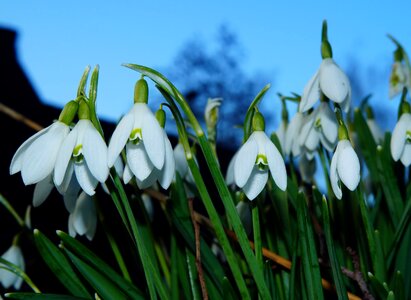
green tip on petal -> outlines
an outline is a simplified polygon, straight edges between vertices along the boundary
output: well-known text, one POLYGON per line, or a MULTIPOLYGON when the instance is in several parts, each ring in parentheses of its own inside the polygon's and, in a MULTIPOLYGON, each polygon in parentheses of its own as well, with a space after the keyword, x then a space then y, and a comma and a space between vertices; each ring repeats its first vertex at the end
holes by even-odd
POLYGON ((155 116, 161 127, 164 128, 165 126, 166 116, 165 111, 161 108, 156 111, 155 116))
POLYGON ((87 102, 83 100, 81 100, 79 104, 78 115, 79 120, 90 120, 90 109, 87 102))
POLYGON ((252 127, 253 131, 264 131, 265 129, 265 121, 263 116, 260 112, 256 111, 253 117, 252 123, 252 127))
POLYGON ((79 108, 79 105, 77 101, 71 100, 65 105, 61 113, 58 120, 61 122, 65 123, 66 125, 70 125, 76 115, 79 108))
POLYGON ((145 79, 143 77, 137 81, 135 86, 134 95, 134 103, 148 103, 148 85, 145 79))

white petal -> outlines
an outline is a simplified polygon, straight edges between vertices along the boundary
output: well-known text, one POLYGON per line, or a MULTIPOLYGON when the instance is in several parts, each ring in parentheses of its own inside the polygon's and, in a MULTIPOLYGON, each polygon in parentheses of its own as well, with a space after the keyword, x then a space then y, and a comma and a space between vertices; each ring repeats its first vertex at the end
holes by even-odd
POLYGON ((321 124, 321 128, 322 132, 325 137, 330 143, 335 145, 338 135, 338 126, 337 121, 335 115, 331 110, 329 104, 325 102, 321 104, 320 108, 320 112, 321 124))
POLYGON ((175 166, 176 170, 182 178, 183 177, 185 176, 188 169, 188 165, 185 154, 184 148, 182 144, 181 143, 177 143, 179 144, 174 148, 173 153, 174 151, 175 166))
POLYGON ((308 82, 304 88, 299 107, 299 111, 302 112, 308 111, 309 109, 313 107, 320 97, 319 76, 319 71, 317 71, 314 75, 308 82))
POLYGON ((83 235, 90 231, 94 234, 97 222, 96 210, 95 205, 92 198, 85 193, 81 193, 77 200, 76 207, 73 214, 73 224, 74 228, 79 235, 83 235))
POLYGON ((289 124, 286 131, 285 139, 284 154, 289 155, 290 155, 291 151, 295 157, 297 152, 298 153, 300 148, 299 145, 298 139, 300 132, 301 127, 304 117, 302 113, 297 112, 292 119, 289 124))
POLYGON ((287 175, 285 165, 283 158, 276 147, 275 146, 269 139, 266 143, 265 149, 268 163, 271 174, 276 184, 281 190, 285 191, 287 186, 287 175))
POLYGON ((24 153, 22 164, 21 173, 23 181, 26 185, 39 182, 52 173, 53 169, 54 168, 61 144, 66 137, 69 131, 68 126, 60 122, 55 122, 48 132, 39 137, 34 141, 31 144, 24 153))
POLYGON ((398 161, 400 158, 403 152, 406 141, 406 134, 407 130, 411 130, 411 114, 405 113, 400 117, 400 118, 395 127, 393 131, 390 143, 391 153, 394 160, 394 161, 398 161))
POLYGON ((405 167, 408 167, 411 163, 411 144, 407 143, 406 143, 402 154, 401 157, 401 161, 405 167))
POLYGON ((327 151, 332 152, 334 150, 335 146, 335 141, 334 143, 327 140, 323 134, 321 134, 320 137, 321 144, 324 146, 327 151))
POLYGON ((144 147, 144 143, 140 142, 136 145, 130 142, 126 144, 127 164, 131 170, 138 180, 142 181, 148 177, 153 169, 153 165, 150 160, 148 156, 144 147))
POLYGON ((320 140, 320 133, 314 128, 312 128, 309 132, 305 141, 304 146, 310 151, 315 151, 317 148, 319 144, 320 140))
POLYGON ((134 121, 134 117, 132 113, 127 113, 121 120, 112 134, 108 148, 107 165, 111 168, 114 164, 117 158, 125 146, 132 130, 133 125, 134 121))
POLYGON ((337 149, 334 154, 331 161, 330 170, 330 180, 332 189, 337 199, 341 199, 342 197, 342 192, 339 180, 341 180, 340 179, 337 172, 338 152, 338 146, 337 144, 337 149))
POLYGON ((163 130, 154 116, 150 110, 148 113, 144 115, 143 123, 142 128, 142 136, 144 145, 148 156, 153 165, 158 169, 162 169, 164 164, 165 154, 164 140, 163 136, 164 134, 163 130))
POLYGON ((276 134, 279 140, 281 147, 281 149, 285 155, 285 139, 286 135, 287 123, 283 121, 282 121, 277 131, 276 130, 276 134))
MULTIPOLYGON (((76 176, 72 176, 69 184, 66 191, 63 195, 64 204, 66 209, 70 214, 74 212, 75 207, 77 199, 79 195, 81 188, 77 181, 76 176)), ((73 168, 74 170, 74 165, 73 168)))
MULTIPOLYGON (((24 271, 25 267, 24 262, 24 260, 20 247, 13 245, 0 257, 16 265, 22 269, 24 271)), ((18 280, 18 276, 13 273, 8 271, 4 269, 0 269, 0 281, 2 284, 6 289, 13 285, 18 280)))
POLYGON ((131 180, 133 176, 134 176, 129 167, 127 163, 124 169, 123 176, 123 180, 125 184, 128 184, 131 180))
POLYGON ((121 176, 123 174, 124 170, 124 166, 123 161, 121 156, 118 156, 118 157, 115 162, 114 165, 114 167, 118 175, 121 176))
POLYGON ((268 178, 268 173, 266 170, 264 171, 259 170, 258 166, 254 164, 254 168, 253 168, 248 180, 244 186, 242 188, 248 199, 251 200, 255 199, 261 192, 264 188, 267 182, 268 178))
POLYGON ((75 236, 76 238, 77 233, 74 227, 74 217, 72 212, 69 216, 68 223, 68 231, 70 236, 74 238, 75 236))
POLYGON ((341 104, 340 102, 340 105, 342 109, 345 113, 348 113, 350 108, 351 100, 352 90, 351 92, 351 87, 350 85, 348 91, 347 96, 341 104))
POLYGON ((257 159, 258 149, 257 143, 253 137, 254 132, 249 138, 247 142, 241 147, 237 153, 237 157, 234 164, 234 179, 238 187, 242 188, 247 182, 255 165, 256 157, 257 159))
POLYGON ((47 198, 50 194, 54 186, 51 174, 44 179, 36 184, 33 195, 33 206, 36 207, 40 206, 47 198))
POLYGON ((337 163, 337 169, 338 175, 341 180, 344 184, 349 190, 354 191, 358 185, 360 180, 360 165, 358 157, 353 148, 351 144, 348 140, 341 140, 338 144, 339 150, 338 148, 339 153, 337 163))
POLYGON ((73 179, 73 177, 76 182, 75 176, 73 176, 74 170, 74 164, 72 160, 70 160, 65 173, 64 176, 62 183, 60 185, 56 185, 56 187, 60 194, 64 195, 68 190, 70 187, 71 182, 73 179))
POLYGON ((89 122, 82 141, 83 145, 83 154, 88 167, 90 171, 97 180, 104 183, 107 179, 109 172, 109 170, 106 159, 107 159, 107 147, 103 139, 99 133, 91 122, 89 122))
POLYGON ((331 100, 338 103, 342 103, 346 98, 349 92, 350 84, 348 78, 345 74, 334 61, 330 58, 323 60, 320 67, 319 76, 319 83, 321 91, 331 100))
POLYGON ((297 136, 298 136, 298 142, 301 146, 305 146, 307 140, 312 131, 315 131, 314 126, 314 122, 319 111, 320 110, 316 109, 311 114, 304 116, 301 122, 302 122, 297 136))
POLYGON ((81 163, 75 163, 74 165, 74 169, 77 180, 80 186, 83 190, 85 192, 89 195, 91 196, 95 194, 95 189, 97 185, 98 182, 91 173, 87 166, 84 161, 81 163))
POLYGON ((139 189, 145 189, 154 185, 157 180, 159 176, 160 171, 154 168, 153 170, 147 178, 142 181, 140 181, 136 176, 136 182, 139 189))
POLYGON ((234 168, 235 160, 237 156, 237 152, 236 152, 230 161, 228 166, 227 169, 226 176, 225 180, 227 185, 231 185, 235 183, 234 180, 234 168))
POLYGON ((168 189, 173 179, 175 172, 175 163, 173 151, 171 144, 167 136, 163 130, 164 135, 165 151, 165 160, 164 165, 161 171, 161 173, 158 179, 159 184, 165 189, 168 189))
POLYGON ((25 141, 17 150, 12 159, 9 171, 10 171, 10 175, 14 174, 20 171, 22 166, 23 155, 27 149, 32 143, 34 141, 39 137, 43 135, 50 129, 53 124, 38 132, 25 141))
POLYGON ((68 135, 61 145, 56 161, 55 165, 54 174, 54 182, 57 187, 62 184, 66 171, 68 165, 71 158, 74 147, 76 146, 78 130, 76 126, 68 135))

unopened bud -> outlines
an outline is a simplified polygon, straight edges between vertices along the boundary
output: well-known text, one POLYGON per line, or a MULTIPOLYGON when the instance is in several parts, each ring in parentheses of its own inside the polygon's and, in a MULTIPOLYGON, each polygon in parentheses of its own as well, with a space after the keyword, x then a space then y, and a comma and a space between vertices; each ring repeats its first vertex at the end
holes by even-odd
POLYGON ((165 111, 161 108, 156 111, 155 116, 161 127, 164 128, 165 126, 166 116, 165 111))
POLYGON ((73 100, 71 101, 69 101, 64 107, 62 111, 59 116, 59 121, 65 123, 66 125, 70 125, 72 122, 77 113, 79 106, 78 102, 77 102, 73 100))
POLYGON ((134 103, 148 103, 148 85, 145 79, 143 78, 142 78, 138 80, 135 85, 134 96, 134 103))

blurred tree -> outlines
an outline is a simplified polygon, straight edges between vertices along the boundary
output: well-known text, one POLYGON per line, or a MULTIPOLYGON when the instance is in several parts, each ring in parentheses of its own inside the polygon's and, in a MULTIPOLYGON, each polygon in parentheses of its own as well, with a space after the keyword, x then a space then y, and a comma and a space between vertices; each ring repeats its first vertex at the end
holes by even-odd
POLYGON ((188 41, 177 55, 170 72, 172 81, 179 87, 185 96, 199 120, 203 121, 204 111, 208 98, 223 98, 223 102, 220 108, 220 120, 218 124, 218 130, 217 141, 224 141, 225 147, 233 147, 242 140, 242 129, 232 130, 235 126, 242 124, 248 106, 262 87, 269 82, 266 76, 260 72, 251 74, 248 70, 244 70, 242 63, 244 59, 243 49, 239 43, 236 34, 223 24, 219 29, 215 43, 210 46, 201 38, 196 37, 188 41))

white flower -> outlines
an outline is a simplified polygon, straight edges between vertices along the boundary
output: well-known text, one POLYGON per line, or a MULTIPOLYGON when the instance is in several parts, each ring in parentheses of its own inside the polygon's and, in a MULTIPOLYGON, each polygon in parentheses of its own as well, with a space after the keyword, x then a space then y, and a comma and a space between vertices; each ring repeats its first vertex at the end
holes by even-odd
POLYGON ((209 127, 214 128, 218 120, 219 108, 220 107, 222 102, 222 98, 211 98, 213 99, 208 99, 205 110, 204 115, 207 127, 209 127))
POLYGON ((180 176, 180 177, 186 181, 191 184, 194 184, 195 181, 187 162, 183 145, 179 142, 174 149, 175 166, 176 170, 180 176))
POLYGON ((320 91, 330 100, 340 104, 343 110, 347 112, 349 108, 351 99, 351 86, 348 78, 332 58, 327 58, 322 61, 319 69, 309 81, 304 88, 299 109, 300 109, 300 112, 305 112, 314 106, 320 97, 320 91))
MULTIPOLYGON (((7 266, 5 266, 7 269, 0 268, 0 282, 6 290, 12 286, 17 290, 21 287, 23 280, 20 276, 18 276, 9 270, 7 266)), ((25 272, 25 264, 22 252, 19 246, 13 245, 0 257, 15 265, 25 272)))
POLYGON ((316 163, 315 159, 309 159, 306 155, 302 155, 298 163, 300 174, 303 181, 307 183, 312 183, 314 179, 314 177, 316 170, 316 163))
POLYGON ((291 154, 295 157, 301 154, 301 146, 299 140, 300 133, 302 125, 303 125, 304 117, 303 113, 299 112, 297 112, 291 120, 287 128, 287 130, 285 136, 285 143, 284 152, 287 156, 291 154))
POLYGON ((269 169, 274 180, 277 185, 281 190, 285 191, 287 184, 287 176, 284 161, 281 155, 275 146, 263 131, 254 131, 250 136, 245 144, 239 149, 234 165, 234 179, 238 187, 242 188, 248 199, 253 200, 264 188, 268 179, 268 169, 269 169))
POLYGON ((114 164, 121 151, 126 147, 127 165, 132 174, 141 182, 148 178, 155 167, 158 170, 162 170, 166 159, 166 150, 164 134, 163 130, 154 115, 145 103, 135 103, 130 111, 121 119, 112 136, 108 149, 108 166, 111 168, 114 164))
POLYGON ((393 131, 390 144, 391 152, 394 161, 398 161, 400 159, 404 166, 408 167, 411 163, 411 113, 403 113, 397 123, 393 131))
POLYGON ((98 182, 104 183, 108 176, 109 170, 107 166, 107 147, 103 139, 90 120, 84 119, 80 119, 64 141, 58 155, 54 171, 54 182, 56 186, 63 186, 60 190, 64 193, 72 178, 74 172, 78 183, 85 192, 89 195, 94 195, 96 186, 98 182))
POLYGON ((322 102, 318 108, 313 112, 309 115, 305 117, 304 123, 301 128, 299 139, 300 145, 304 147, 308 152, 308 153, 313 152, 318 148, 319 142, 329 151, 333 151, 338 135, 338 126, 336 118, 334 114, 331 110, 327 102, 322 102))
POLYGON ((285 149, 286 141, 285 143, 286 138, 287 122, 288 121, 282 120, 279 127, 276 132, 276 134, 279 140, 281 147, 281 148, 284 154, 285 149))
POLYGON ((96 209, 95 204, 92 198, 84 192, 82 192, 76 201, 74 209, 70 214, 68 224, 69 232, 70 236, 74 237, 78 234, 81 236, 86 235, 87 239, 91 241, 95 235, 97 224, 97 213, 96 209))
MULTIPOLYGON (((137 184, 140 189, 144 189, 154 184, 157 180, 164 189, 168 189, 175 175, 175 162, 174 158, 173 149, 169 140, 164 130, 162 128, 165 150, 165 158, 163 166, 161 169, 153 168, 149 176, 143 180, 140 180, 136 177, 137 184)), ((129 163, 124 167, 123 179, 126 184, 132 179, 133 173, 130 168, 129 163)))
POLYGON ((228 186, 235 184, 234 175, 234 170, 235 160, 237 156, 238 150, 231 159, 227 168, 226 174, 225 181, 228 186))
POLYGON ((394 97, 398 94, 402 92, 403 88, 406 87, 410 89, 411 74, 409 74, 409 70, 406 65, 398 61, 393 62, 392 70, 390 75, 389 84, 389 98, 393 98, 394 97))
POLYGON ((330 179, 332 188, 335 195, 338 199, 342 199, 341 181, 349 190, 354 191, 358 185, 360 180, 360 165, 358 157, 351 144, 349 140, 345 139, 339 141, 335 152, 332 158, 330 168, 330 179))
POLYGON ((384 139, 384 134, 379 126, 376 122, 374 118, 369 119, 368 117, 366 121, 370 130, 375 142, 378 144, 382 142, 384 139))
POLYGON ((25 185, 37 183, 43 180, 53 172, 59 150, 64 140, 69 133, 70 129, 64 122, 57 121, 35 134, 23 143, 18 149, 12 159, 10 167, 10 173, 11 175, 21 171, 22 178, 25 185))

